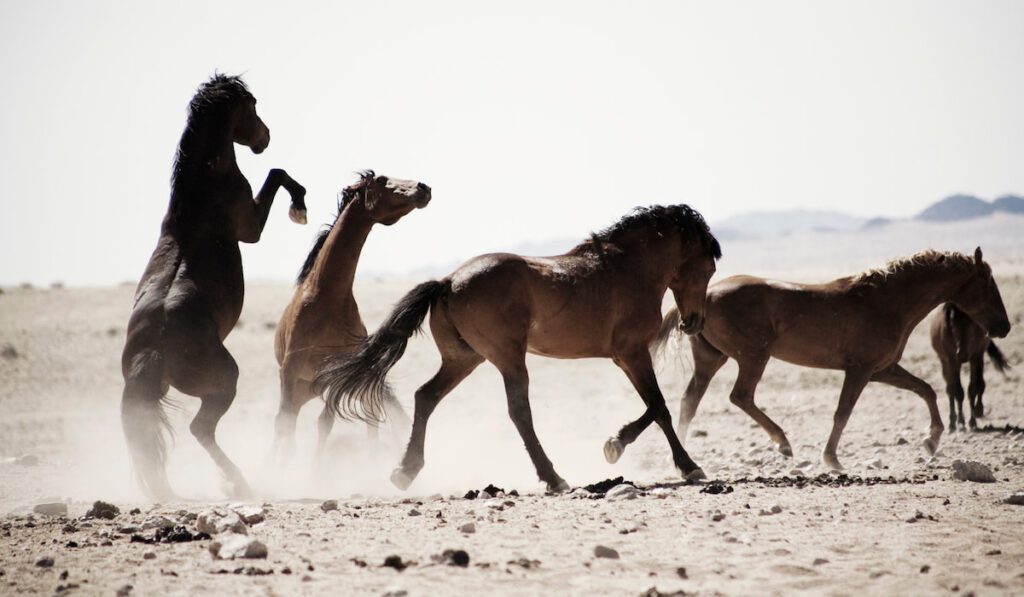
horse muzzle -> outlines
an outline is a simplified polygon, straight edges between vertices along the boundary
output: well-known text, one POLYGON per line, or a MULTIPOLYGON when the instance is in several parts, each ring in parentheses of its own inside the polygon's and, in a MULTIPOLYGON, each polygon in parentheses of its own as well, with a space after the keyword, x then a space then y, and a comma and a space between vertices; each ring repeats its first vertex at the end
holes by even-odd
POLYGON ((1007 336, 1011 328, 1011 323, 1005 319, 998 322, 988 330, 988 336, 996 338, 1003 338, 1007 336))
POLYGON ((696 313, 693 313, 685 319, 681 319, 679 325, 679 329, 687 335, 692 335, 700 333, 703 329, 706 320, 704 316, 696 313))

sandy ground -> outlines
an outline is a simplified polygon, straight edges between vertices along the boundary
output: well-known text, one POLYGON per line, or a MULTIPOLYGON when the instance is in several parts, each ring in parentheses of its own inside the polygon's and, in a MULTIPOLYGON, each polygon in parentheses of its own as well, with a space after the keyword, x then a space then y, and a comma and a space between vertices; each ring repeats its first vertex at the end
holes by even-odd
MULTIPOLYGON (((839 446, 848 476, 827 475, 818 458, 828 433, 842 375, 772 362, 759 388, 758 403, 786 429, 797 455, 789 460, 774 452, 766 435, 726 399, 736 368, 728 364, 716 378, 692 427, 687 449, 717 483, 684 485, 671 467, 664 437, 652 427, 612 466, 603 460, 605 438, 642 411, 641 402, 611 361, 530 359, 532 401, 538 433, 559 473, 575 488, 621 476, 641 488, 631 499, 570 494, 545 495, 505 410, 501 381, 494 369, 484 364, 439 406, 428 430, 425 468, 407 493, 399 493, 386 480, 405 438, 402 430, 386 430, 374 441, 360 424, 337 424, 324 462, 314 467, 315 402, 300 415, 298 450, 289 468, 275 469, 266 463, 278 397, 277 371, 272 352, 273 327, 292 290, 284 285, 250 285, 241 322, 227 341, 242 370, 237 400, 219 427, 220 443, 245 471, 260 498, 251 502, 265 518, 248 526, 248 534, 267 546, 266 558, 225 560, 210 555, 211 540, 152 543, 156 530, 143 525, 159 514, 197 533, 195 516, 214 506, 228 508, 215 468, 186 430, 199 401, 178 395, 171 419, 177 434, 168 467, 172 484, 189 502, 148 504, 132 482, 118 421, 121 386, 119 359, 133 287, 108 288, 2 288, 0 308, 0 594, 269 595, 689 594, 995 595, 1024 593, 1024 506, 1005 503, 1007 497, 1024 489, 1024 434, 997 432, 946 434, 935 459, 919 447, 927 426, 926 406, 912 394, 872 383, 861 397, 839 446), (976 483, 953 479, 954 459, 976 460, 992 468, 996 483, 976 483), (111 520, 84 517, 97 499, 115 504, 121 513, 111 520), (507 495, 465 499, 467 491, 501 487, 507 495), (67 515, 33 513, 37 505, 65 503, 67 515), (337 510, 321 507, 334 498, 337 510)), ((1019 265, 995 265, 1014 331, 998 344, 1015 367, 1005 378, 988 367, 985 426, 1024 426, 1024 333, 1024 278, 1019 265)), ((411 413, 411 392, 431 375, 439 360, 428 337, 417 337, 392 375, 401 399, 411 413)), ((368 325, 374 326, 414 281, 361 281, 355 289, 368 325)), ((942 380, 923 325, 916 330, 901 362, 941 392, 942 380)), ((690 369, 685 351, 661 361, 659 376, 674 414, 690 369)))

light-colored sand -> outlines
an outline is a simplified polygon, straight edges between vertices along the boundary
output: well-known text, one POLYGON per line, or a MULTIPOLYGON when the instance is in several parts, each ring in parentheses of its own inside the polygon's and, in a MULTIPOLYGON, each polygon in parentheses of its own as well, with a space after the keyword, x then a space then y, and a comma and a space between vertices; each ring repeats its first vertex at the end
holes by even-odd
MULTIPOLYGON (((183 595, 383 595, 572 594, 639 595, 648 589, 707 594, 987 595, 1024 593, 1024 507, 1002 503, 1010 494, 1024 490, 1024 436, 998 433, 946 434, 937 457, 930 460, 919 445, 928 424, 925 405, 910 393, 872 384, 862 395, 843 437, 839 453, 851 476, 901 479, 902 483, 775 487, 742 479, 787 477, 802 462, 808 478, 825 472, 818 458, 830 427, 842 374, 771 363, 758 392, 758 402, 787 432, 797 453, 791 461, 775 453, 766 435, 727 401, 736 368, 730 363, 717 376, 692 427, 687 449, 709 474, 734 489, 726 494, 701 493, 702 485, 682 485, 670 463, 665 439, 653 426, 612 466, 602 458, 603 440, 643 410, 641 402, 611 361, 530 359, 532 403, 538 434, 560 474, 575 487, 622 475, 647 490, 638 499, 617 501, 545 495, 506 412, 500 377, 485 364, 440 405, 428 428, 426 466, 409 491, 401 494, 386 481, 405 437, 385 429, 380 442, 369 441, 362 425, 338 423, 323 468, 314 475, 312 455, 318 405, 310 404, 299 418, 299 446, 292 467, 278 472, 265 466, 278 396, 277 371, 272 352, 273 327, 292 290, 286 286, 250 285, 242 320, 227 342, 242 369, 238 397, 219 428, 220 442, 246 473, 266 510, 266 520, 248 529, 269 548, 266 560, 217 561, 208 553, 209 542, 134 544, 122 530, 157 514, 197 513, 213 505, 227 505, 215 468, 186 430, 199 401, 179 395, 171 418, 177 434, 168 469, 173 486, 194 501, 156 505, 145 502, 131 480, 118 420, 121 383, 119 359, 133 288, 53 289, 4 288, 0 300, 0 343, 15 350, 0 362, 0 594, 98 594, 183 595), (974 459, 991 467, 998 482, 985 484, 953 480, 953 459, 974 459), (97 499, 118 504, 122 513, 116 520, 78 520, 97 499), (465 492, 492 484, 521 495, 487 500, 463 500, 465 492), (449 550, 465 550, 470 560, 466 568, 437 563, 431 558, 449 550), (68 502, 67 519, 31 513, 34 505, 68 502), (401 572, 381 565, 391 554, 415 563, 401 572), (599 545, 617 550, 618 559, 595 557, 599 545), (324 512, 320 503, 338 498, 339 510, 324 512), (13 461, 25 454, 38 458, 37 465, 13 461), (475 533, 459 532, 470 521, 475 533), (36 565, 49 556, 53 566, 36 565)), ((1020 333, 1024 286, 1019 267, 1008 264, 996 271, 1015 330, 998 344, 1015 367, 1005 379, 988 367, 985 424, 1024 426, 1024 335, 1020 333)), ((413 390, 430 376, 439 361, 429 337, 417 337, 392 375, 401 399, 410 411, 413 390)), ((374 328, 395 300, 417 281, 360 282, 355 290, 369 327, 374 328)), ((940 392, 940 410, 948 414, 937 362, 920 325, 901 362, 940 392)), ((659 377, 674 414, 690 367, 685 353, 662 362, 659 377)))

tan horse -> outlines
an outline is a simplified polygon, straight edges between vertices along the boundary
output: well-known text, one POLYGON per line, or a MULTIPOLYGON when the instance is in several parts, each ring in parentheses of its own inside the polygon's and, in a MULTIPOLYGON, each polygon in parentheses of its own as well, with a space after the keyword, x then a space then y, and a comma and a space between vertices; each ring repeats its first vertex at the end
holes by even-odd
MULTIPOLYGON (((338 215, 333 225, 320 234, 301 271, 293 298, 282 314, 275 336, 275 354, 280 367, 281 399, 275 425, 274 455, 286 460, 293 450, 296 418, 302 406, 320 394, 312 390, 312 380, 319 365, 325 357, 354 351, 367 335, 353 292, 353 281, 362 248, 373 226, 378 223, 390 226, 414 209, 426 207, 431 198, 431 189, 422 183, 379 176, 370 170, 361 173, 360 180, 343 191, 338 215)), ((334 421, 334 413, 325 406, 319 418, 317 452, 319 457, 334 421)), ((391 414, 408 419, 397 400, 389 395, 386 403, 391 414)))
POLYGON ((217 75, 201 87, 191 101, 187 125, 180 142, 174 164, 170 201, 157 246, 138 285, 121 362, 125 383, 122 401, 122 423, 133 464, 144 489, 152 497, 163 500, 173 496, 165 471, 165 431, 168 423, 162 406, 169 386, 203 401, 189 429, 231 482, 233 495, 245 496, 250 491, 241 473, 215 441, 215 427, 234 399, 239 368, 222 343, 237 321, 242 307, 244 288, 239 242, 256 243, 260 238, 278 187, 284 186, 292 196, 291 219, 305 224, 304 189, 282 170, 272 169, 256 198, 235 160, 234 143, 250 147, 254 153, 261 153, 270 142, 269 130, 256 113, 256 101, 240 78, 217 75))
MULTIPOLYGON (((836 456, 837 443, 857 400, 867 383, 874 380, 917 393, 926 403, 931 417, 930 435, 923 444, 933 454, 944 429, 932 387, 898 365, 911 330, 935 307, 947 301, 955 303, 994 336, 1003 337, 1009 332, 1010 324, 996 283, 979 247, 973 258, 961 254, 928 251, 890 262, 886 268, 818 284, 799 284, 762 279, 751 276, 734 276, 713 284, 708 290, 705 327, 699 335, 690 337, 695 368, 682 400, 677 432, 682 440, 712 377, 730 357, 738 362, 738 375, 729 399, 761 425, 785 456, 792 456, 792 448, 783 430, 754 404, 754 391, 771 356, 801 366, 843 370, 845 377, 834 418, 834 424, 822 456, 826 465, 837 470, 842 468, 836 456)), ((663 344, 677 324, 678 313, 668 313, 656 344, 663 344)))
POLYGON ((527 352, 557 358, 609 357, 625 372, 647 407, 642 416, 621 429, 604 447, 610 462, 652 422, 658 423, 671 447, 675 464, 685 474, 696 479, 704 474, 686 453, 672 429, 671 418, 656 380, 648 348, 661 324, 661 302, 668 288, 672 290, 678 309, 686 314, 683 327, 690 334, 700 330, 704 321, 704 294, 721 250, 701 216, 686 205, 640 208, 562 256, 537 258, 508 254, 490 254, 473 258, 444 279, 420 284, 403 298, 381 326, 357 352, 332 359, 314 381, 327 388, 328 405, 341 413, 373 420, 380 415, 382 397, 387 394, 386 374, 403 355, 408 338, 420 328, 429 311, 431 332, 441 356, 441 365, 434 377, 416 391, 412 432, 404 457, 390 478, 397 487, 406 489, 422 468, 426 424, 437 403, 486 359, 503 375, 509 412, 539 476, 551 491, 568 488, 545 454, 534 430, 528 395, 527 352))
POLYGON ((949 432, 957 431, 957 422, 961 428, 965 427, 963 408, 964 390, 960 380, 961 365, 969 362, 970 376, 968 391, 970 411, 970 429, 977 429, 976 417, 984 417, 983 395, 986 387, 984 379, 984 355, 986 351, 997 370, 1005 375, 1005 371, 1009 366, 1002 353, 988 334, 965 313, 952 303, 947 303, 933 317, 930 331, 931 343, 940 360, 950 407, 949 432))

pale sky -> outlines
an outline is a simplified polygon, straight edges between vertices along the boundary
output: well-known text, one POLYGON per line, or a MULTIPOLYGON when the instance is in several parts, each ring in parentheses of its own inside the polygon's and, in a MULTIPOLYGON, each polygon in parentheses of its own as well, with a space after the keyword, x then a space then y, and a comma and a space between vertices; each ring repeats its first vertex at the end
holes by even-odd
POLYGON ((964 191, 989 200, 1024 188, 1024 3, 975 1, 637 2, 179 2, 0 0, 0 283, 95 285, 137 280, 155 245, 169 195, 169 173, 190 97, 214 71, 243 75, 273 136, 268 150, 258 157, 239 147, 241 169, 257 189, 271 167, 282 167, 307 187, 310 225, 300 227, 287 220, 287 194, 280 193, 261 242, 243 250, 248 280, 289 280, 295 275, 319 226, 333 218, 338 193, 362 169, 425 182, 434 188, 434 202, 389 228, 376 227, 363 253, 360 271, 397 274, 424 267, 446 267, 474 255, 554 238, 580 239, 614 222, 636 205, 690 203, 714 223, 741 212, 800 208, 836 210, 859 216, 910 217, 945 196, 964 191))

